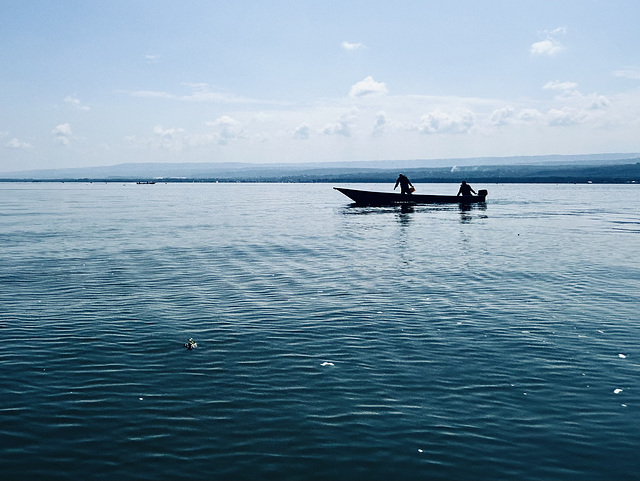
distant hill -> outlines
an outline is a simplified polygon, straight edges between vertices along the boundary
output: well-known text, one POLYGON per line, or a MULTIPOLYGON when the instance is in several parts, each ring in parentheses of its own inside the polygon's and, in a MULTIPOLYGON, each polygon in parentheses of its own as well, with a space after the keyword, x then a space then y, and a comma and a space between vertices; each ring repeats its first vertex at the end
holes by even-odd
POLYGON ((0 173, 0 181, 130 181, 151 180, 172 182, 391 182, 401 170, 415 182, 459 182, 462 178, 472 182, 604 182, 610 183, 640 182, 640 154, 601 154, 595 155, 481 158, 421 160, 279 164, 233 163, 131 163, 100 167, 36 170, 17 172, 0 173))

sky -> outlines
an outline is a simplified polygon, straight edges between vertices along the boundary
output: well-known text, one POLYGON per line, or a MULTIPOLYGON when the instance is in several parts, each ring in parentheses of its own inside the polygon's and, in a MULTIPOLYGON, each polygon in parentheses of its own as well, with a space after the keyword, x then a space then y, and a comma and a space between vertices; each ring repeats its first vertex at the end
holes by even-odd
POLYGON ((133 162, 321 162, 640 152, 640 2, 633 0, 438 0, 317 0, 211 1, 193 0, 0 0, 0 172, 35 169, 101 166, 133 162))

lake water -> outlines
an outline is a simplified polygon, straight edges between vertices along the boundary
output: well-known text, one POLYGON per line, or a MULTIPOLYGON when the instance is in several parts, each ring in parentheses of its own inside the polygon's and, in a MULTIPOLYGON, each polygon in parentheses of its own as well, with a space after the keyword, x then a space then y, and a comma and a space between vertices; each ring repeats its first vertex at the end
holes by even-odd
MULTIPOLYGON (((640 185, 473 185, 490 190, 486 206, 355 207, 328 184, 236 184, 0 183, 0 479, 143 479, 416 480, 420 479, 583 480, 640 479, 640 185), (189 337, 198 342, 195 350, 184 349, 189 337)), ((457 184, 417 184, 418 193, 456 193, 457 184)), ((352 187, 391 190, 391 185, 360 184, 352 187)))

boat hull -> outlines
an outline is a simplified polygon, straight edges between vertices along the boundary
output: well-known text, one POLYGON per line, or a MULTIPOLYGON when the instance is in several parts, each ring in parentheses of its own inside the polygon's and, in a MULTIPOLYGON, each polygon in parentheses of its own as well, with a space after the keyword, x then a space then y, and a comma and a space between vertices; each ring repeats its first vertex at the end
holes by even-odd
POLYGON ((480 203, 485 202, 487 190, 479 190, 478 195, 468 196, 442 195, 406 194, 382 192, 376 192, 334 187, 334 189, 340 192, 353 200, 356 204, 363 205, 382 205, 405 204, 440 204, 444 203, 451 204, 461 204, 480 203))

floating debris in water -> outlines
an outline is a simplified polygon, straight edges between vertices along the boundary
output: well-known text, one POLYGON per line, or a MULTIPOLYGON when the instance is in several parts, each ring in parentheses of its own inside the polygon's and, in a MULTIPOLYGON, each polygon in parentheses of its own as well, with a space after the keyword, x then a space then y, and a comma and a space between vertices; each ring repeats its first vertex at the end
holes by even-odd
POLYGON ((617 388, 619 389, 615 389, 614 391, 614 394, 618 394, 624 391, 622 390, 624 389, 617 388))
POLYGON ((197 348, 197 343, 192 339, 194 338, 190 338, 187 343, 184 344, 184 348, 185 347, 189 350, 191 350, 195 348, 197 348))
POLYGON ((324 362, 320 365, 323 366, 334 366, 334 363, 330 362, 324 362))
POLYGON ((618 354, 619 357, 623 359, 627 357, 625 354, 618 354))

